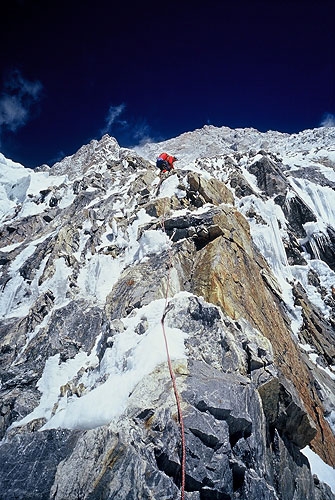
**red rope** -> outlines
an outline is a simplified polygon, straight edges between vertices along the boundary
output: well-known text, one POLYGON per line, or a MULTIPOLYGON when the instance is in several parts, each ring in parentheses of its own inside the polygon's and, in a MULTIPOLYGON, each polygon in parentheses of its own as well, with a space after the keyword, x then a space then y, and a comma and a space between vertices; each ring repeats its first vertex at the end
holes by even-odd
MULTIPOLYGON (((177 406, 181 437, 181 448, 182 446, 181 455, 181 500, 184 500, 185 488, 185 480, 186 458, 186 451, 185 434, 183 416, 181 406, 181 402, 176 382, 175 374, 172 366, 166 334, 164 321, 167 310, 168 300, 168 296, 170 284, 170 279, 172 264, 172 259, 170 249, 169 251, 169 258, 170 262, 167 283, 165 299, 165 305, 163 314, 161 320, 162 330, 166 349, 168 366, 172 383, 177 406)), ((164 222, 164 215, 161 225, 164 232, 166 234, 164 222)))

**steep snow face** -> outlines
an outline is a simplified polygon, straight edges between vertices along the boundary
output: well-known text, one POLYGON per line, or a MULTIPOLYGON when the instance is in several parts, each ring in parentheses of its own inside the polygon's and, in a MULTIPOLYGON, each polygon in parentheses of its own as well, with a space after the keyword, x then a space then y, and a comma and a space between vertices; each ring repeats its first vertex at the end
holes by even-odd
MULTIPOLYGON (((290 135, 272 131, 261 133, 253 129, 233 129, 206 127, 159 144, 148 144, 133 151, 120 148, 114 139, 106 136, 83 147, 75 154, 48 168, 32 171, 0 155, 0 218, 2 229, 0 254, 2 287, 0 305, 0 315, 5 325, 21 320, 30 324, 18 345, 12 364, 13 370, 22 363, 31 346, 47 331, 55 333, 47 356, 37 355, 36 363, 40 368, 37 386, 40 398, 35 407, 11 423, 10 430, 30 424, 37 419, 43 419, 42 429, 90 429, 117 419, 126 411, 129 397, 137 384, 167 359, 160 323, 166 299, 156 298, 113 321, 113 333, 100 327, 82 333, 82 348, 70 346, 66 335, 57 337, 57 312, 69 308, 74 297, 86 311, 96 308, 104 314, 109 306, 109 296, 115 286, 132 287, 134 278, 130 271, 136 265, 144 266, 153 256, 168 255, 175 241, 164 232, 165 203, 171 211, 177 201, 187 207, 189 192, 185 179, 188 171, 198 173, 203 180, 217 179, 229 187, 234 196, 236 209, 247 219, 254 243, 267 262, 273 274, 278 297, 287 313, 298 345, 302 345, 313 367, 324 370, 329 378, 335 379, 335 359, 325 358, 316 348, 299 337, 306 320, 302 305, 296 301, 295 291, 300 285, 318 313, 333 327, 335 319, 335 274, 334 270, 335 224, 334 188, 335 184, 335 128, 317 129, 290 135), (182 174, 169 176, 161 184, 157 172, 149 168, 163 149, 180 158, 176 165, 182 174), (32 235, 20 233, 20 223, 30 220, 32 235), (57 341, 67 352, 55 353, 57 341)), ((185 344, 189 334, 182 328, 167 328, 167 337, 172 360, 185 360, 188 354, 185 344)), ((168 300, 181 307, 191 294, 180 290, 177 270, 172 270, 168 300)), ((192 215, 204 214, 212 204, 199 188, 192 215)), ((332 423, 335 412, 335 397, 329 396, 328 417, 332 423)), ((178 206, 177 215, 190 215, 178 206)), ((163 278, 157 288, 168 289, 163 278)), ((78 331, 84 327, 79 321, 78 331)))
POLYGON ((9 220, 17 215, 21 217, 29 216, 41 213, 46 209, 50 200, 52 188, 57 187, 60 191, 64 207, 73 202, 73 197, 66 199, 67 188, 66 186, 68 179, 67 175, 57 176, 53 176, 49 175, 49 171, 43 172, 36 172, 10 160, 6 159, 3 155, 0 155, 0 221, 9 220), (39 198, 39 203, 36 202, 39 198))
POLYGON ((106 163, 112 162, 119 159, 120 155, 120 147, 115 139, 105 135, 100 141, 96 140, 92 140, 89 144, 82 146, 75 154, 65 158, 53 166, 50 172, 51 175, 60 175, 66 173, 72 179, 84 174, 88 170, 93 167, 95 171, 104 171, 106 168, 106 163))
POLYGON ((324 127, 305 131, 295 134, 282 133, 275 131, 270 131, 263 133, 251 128, 241 129, 231 129, 227 127, 218 128, 206 125, 201 129, 185 133, 178 137, 159 143, 149 143, 135 148, 136 152, 150 161, 155 161, 156 157, 164 150, 176 155, 180 160, 175 164, 179 168, 187 167, 200 158, 212 158, 216 156, 230 154, 236 152, 245 153, 253 150, 257 151, 261 150, 270 151, 282 158, 283 163, 291 168, 296 168, 300 165, 307 166, 312 163, 323 169, 329 164, 329 174, 334 175, 333 168, 335 160, 335 127, 324 127))

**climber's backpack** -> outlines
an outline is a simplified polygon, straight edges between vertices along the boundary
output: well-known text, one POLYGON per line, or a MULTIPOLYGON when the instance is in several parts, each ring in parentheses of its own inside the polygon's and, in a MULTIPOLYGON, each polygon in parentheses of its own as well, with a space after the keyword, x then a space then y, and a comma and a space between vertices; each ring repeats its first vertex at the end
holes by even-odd
POLYGON ((169 165, 167 161, 159 157, 158 159, 157 157, 156 165, 161 171, 166 169, 167 170, 169 169, 169 165))

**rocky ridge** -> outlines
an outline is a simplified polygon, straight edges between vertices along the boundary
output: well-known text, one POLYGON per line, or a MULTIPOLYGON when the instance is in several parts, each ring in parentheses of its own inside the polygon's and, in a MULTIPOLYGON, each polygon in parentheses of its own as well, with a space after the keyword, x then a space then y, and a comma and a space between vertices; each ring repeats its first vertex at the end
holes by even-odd
POLYGON ((0 258, 2 288, 0 337, 1 341, 1 495, 7 499, 177 498, 180 493, 180 434, 177 411, 164 351, 159 362, 146 362, 138 379, 126 390, 121 407, 112 387, 135 369, 139 346, 153 348, 152 339, 162 335, 160 321, 167 291, 170 297, 164 314, 167 329, 184 344, 185 353, 171 352, 185 420, 186 456, 186 499, 334 499, 331 489, 311 474, 308 460, 300 450, 309 445, 328 465, 335 467, 334 322, 335 318, 334 241, 333 208, 326 203, 333 186, 335 158, 331 147, 334 129, 306 131, 295 138, 286 134, 206 127, 162 144, 148 145, 134 151, 121 148, 114 139, 105 135, 52 167, 43 166, 33 172, 8 162, 12 178, 2 183, 9 201, 2 217, 0 258), (182 157, 175 172, 159 178, 153 163, 156 154, 164 148, 182 157), (90 412, 83 403, 99 391, 116 402, 106 409, 104 403, 90 412), (121 350, 129 335, 134 341, 121 350))

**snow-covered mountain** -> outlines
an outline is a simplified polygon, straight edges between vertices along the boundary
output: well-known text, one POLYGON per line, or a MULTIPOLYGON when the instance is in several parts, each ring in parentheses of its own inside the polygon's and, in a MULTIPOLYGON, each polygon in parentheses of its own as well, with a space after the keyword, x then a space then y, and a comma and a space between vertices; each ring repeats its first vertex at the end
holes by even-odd
POLYGON ((102 499, 177 498, 185 493, 185 499, 335 499, 335 221, 335 128, 320 128, 296 134, 207 126, 165 142, 145 145, 131 150, 120 147, 114 138, 107 136, 89 143, 51 167, 44 165, 33 171, 0 155, 1 287, 0 312, 1 369, 0 450, 2 469, 0 473, 1 499, 102 499), (164 150, 178 157, 175 170, 160 177, 154 159, 164 150))

